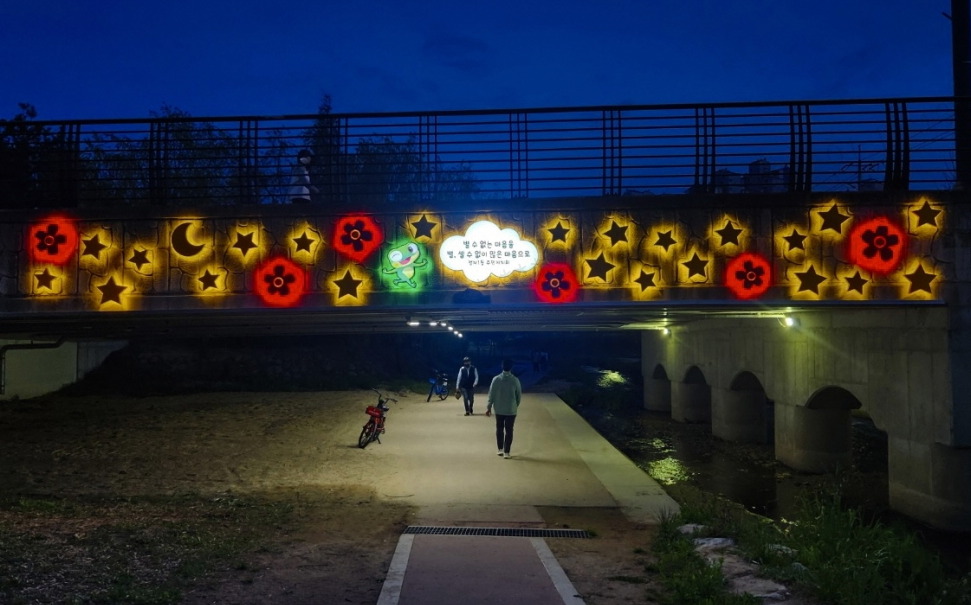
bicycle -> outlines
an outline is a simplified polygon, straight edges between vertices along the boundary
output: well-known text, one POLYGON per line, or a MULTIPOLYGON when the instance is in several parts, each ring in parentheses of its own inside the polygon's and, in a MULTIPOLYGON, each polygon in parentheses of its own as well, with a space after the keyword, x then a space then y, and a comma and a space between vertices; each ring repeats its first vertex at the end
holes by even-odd
POLYGON ((446 374, 433 370, 437 375, 437 377, 428 379, 432 386, 430 388, 426 402, 430 401, 430 400, 433 395, 437 395, 440 400, 444 400, 449 396, 448 382, 448 378, 446 374))
POLYGON ((384 395, 376 389, 371 390, 378 394, 378 402, 376 406, 367 406, 366 413, 369 417, 368 421, 364 425, 358 441, 359 448, 363 449, 374 440, 380 443, 380 434, 385 432, 385 422, 386 412, 390 410, 387 404, 390 402, 397 403, 396 399, 388 397, 384 395))

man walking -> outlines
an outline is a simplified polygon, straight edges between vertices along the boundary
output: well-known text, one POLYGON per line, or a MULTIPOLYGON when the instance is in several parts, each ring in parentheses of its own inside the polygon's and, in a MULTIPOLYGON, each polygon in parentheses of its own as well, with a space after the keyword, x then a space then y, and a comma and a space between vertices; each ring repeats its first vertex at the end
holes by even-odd
POLYGON ((465 416, 473 415, 474 393, 474 389, 478 383, 478 376, 477 369, 471 363, 470 359, 467 355, 463 360, 463 365, 460 369, 456 381, 456 387, 462 395, 465 409, 465 416))
POLYGON ((522 394, 522 388, 519 379, 512 373, 513 361, 507 358, 502 361, 502 373, 494 377, 490 385, 488 399, 486 416, 490 416, 494 407, 496 414, 496 435, 498 454, 506 459, 510 459, 510 449, 513 438, 513 430, 522 394))

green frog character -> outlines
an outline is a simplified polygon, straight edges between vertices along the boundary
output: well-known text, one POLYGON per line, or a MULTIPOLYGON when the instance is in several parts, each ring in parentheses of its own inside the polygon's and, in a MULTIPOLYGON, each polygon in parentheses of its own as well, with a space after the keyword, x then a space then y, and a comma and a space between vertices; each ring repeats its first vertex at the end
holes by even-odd
POLYGON ((406 283, 413 288, 417 287, 417 283, 413 279, 416 273, 415 268, 423 266, 427 264, 427 259, 420 259, 421 255, 421 251, 417 243, 413 242, 408 243, 393 249, 388 252, 388 259, 392 267, 390 270, 383 270, 385 274, 396 274, 393 285, 406 283))

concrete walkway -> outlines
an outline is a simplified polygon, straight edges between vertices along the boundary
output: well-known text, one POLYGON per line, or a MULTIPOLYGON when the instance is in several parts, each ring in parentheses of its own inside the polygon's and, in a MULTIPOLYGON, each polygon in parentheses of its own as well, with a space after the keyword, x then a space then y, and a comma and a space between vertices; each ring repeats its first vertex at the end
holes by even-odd
MULTIPOLYGON (((417 506, 418 511, 412 525, 428 527, 541 528, 546 526, 536 507, 618 507, 633 523, 656 523, 662 514, 677 512, 678 506, 651 478, 607 442, 559 398, 551 394, 526 394, 520 407, 510 459, 497 456, 494 419, 485 417, 485 394, 477 396, 474 416, 465 417, 461 401, 452 400, 410 405, 388 425, 395 432, 376 447, 393 449, 396 456, 405 456, 407 470, 382 480, 381 495, 417 506)), ((405 534, 400 538, 379 601, 379 605, 510 603, 530 605, 560 604, 579 605, 583 602, 542 538, 528 537, 405 534)))

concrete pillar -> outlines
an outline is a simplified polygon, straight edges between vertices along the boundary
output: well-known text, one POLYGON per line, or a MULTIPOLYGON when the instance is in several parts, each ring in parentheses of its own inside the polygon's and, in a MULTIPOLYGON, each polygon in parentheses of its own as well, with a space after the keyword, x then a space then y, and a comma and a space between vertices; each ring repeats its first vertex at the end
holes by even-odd
POLYGON ((716 389, 712 398, 711 417, 713 436, 731 442, 764 442, 766 438, 765 423, 766 397, 763 390, 746 390, 716 389))
POLYGON ((850 410, 838 409, 811 409, 799 406, 775 405, 775 455, 777 460, 794 469, 807 472, 821 473, 832 471, 838 467, 845 468, 850 465, 852 456, 852 427, 850 410))
POLYGON ((644 380, 644 408, 650 411, 665 412, 670 412, 672 408, 672 390, 671 381, 667 379, 650 378, 644 380))
POLYGON ((672 417, 675 421, 689 423, 706 423, 711 421, 711 387, 707 384, 677 382, 671 384, 671 407, 672 417))
POLYGON ((940 529, 967 532, 971 530, 971 448, 954 448, 935 443, 920 443, 890 436, 888 440, 888 459, 889 505, 895 510, 940 529))

